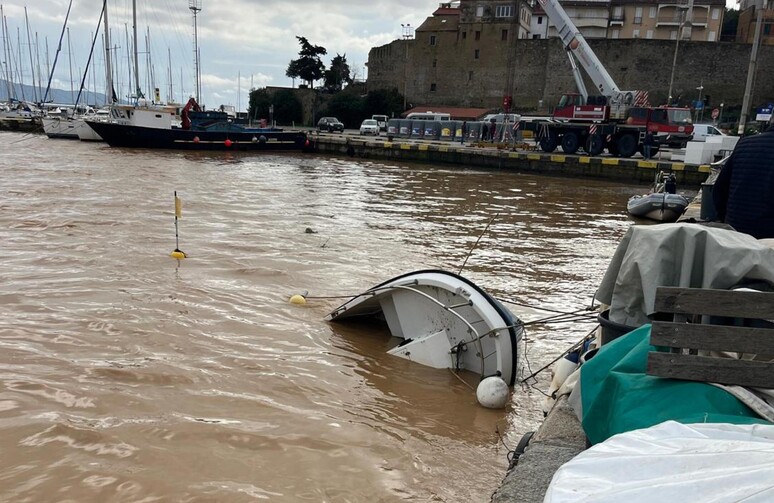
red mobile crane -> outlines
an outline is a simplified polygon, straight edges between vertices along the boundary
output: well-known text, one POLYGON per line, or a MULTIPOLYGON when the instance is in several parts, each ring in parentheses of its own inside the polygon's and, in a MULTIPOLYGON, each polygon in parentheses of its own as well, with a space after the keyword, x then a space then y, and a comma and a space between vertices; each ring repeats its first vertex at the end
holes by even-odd
MULTIPOLYGON (((557 0, 538 0, 562 39, 571 65, 578 92, 563 95, 553 114, 553 120, 522 120, 519 125, 520 129, 534 132, 544 152, 553 152, 560 144, 565 153, 572 154, 583 148, 588 155, 600 155, 605 148, 612 154, 623 157, 630 157, 638 151, 642 152, 644 139, 647 132, 651 132, 658 143, 683 147, 692 137, 693 127, 689 109, 665 106, 653 107, 648 103, 648 93, 644 91, 621 91, 557 0), (577 64, 576 59, 584 69, 598 90, 600 95, 589 95, 577 64)), ((651 155, 658 151, 657 145, 651 148, 651 155)))

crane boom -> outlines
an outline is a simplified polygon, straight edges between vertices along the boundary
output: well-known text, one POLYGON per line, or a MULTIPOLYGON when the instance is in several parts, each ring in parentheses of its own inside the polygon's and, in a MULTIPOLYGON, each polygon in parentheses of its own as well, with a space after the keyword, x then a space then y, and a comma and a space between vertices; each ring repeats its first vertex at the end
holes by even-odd
POLYGON ((613 79, 561 5, 558 0, 538 0, 551 22, 555 26, 562 41, 568 51, 572 53, 591 79, 599 93, 609 99, 612 104, 622 104, 624 100, 631 101, 634 92, 629 93, 620 91, 613 79))

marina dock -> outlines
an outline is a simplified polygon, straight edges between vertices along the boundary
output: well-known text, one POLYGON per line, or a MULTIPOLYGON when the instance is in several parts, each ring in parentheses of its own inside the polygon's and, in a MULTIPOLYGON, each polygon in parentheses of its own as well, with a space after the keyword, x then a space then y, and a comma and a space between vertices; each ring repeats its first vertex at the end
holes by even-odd
POLYGON ((698 186, 706 180, 711 171, 710 165, 697 165, 663 159, 646 160, 641 158, 618 158, 607 156, 568 155, 560 153, 546 153, 532 148, 531 141, 510 145, 487 143, 462 144, 449 141, 428 141, 400 138, 390 141, 385 138, 368 138, 312 132, 309 137, 317 152, 351 156, 355 157, 454 165, 467 167, 516 170, 544 175, 596 178, 625 182, 651 183, 658 171, 674 172, 678 183, 684 186, 698 186))

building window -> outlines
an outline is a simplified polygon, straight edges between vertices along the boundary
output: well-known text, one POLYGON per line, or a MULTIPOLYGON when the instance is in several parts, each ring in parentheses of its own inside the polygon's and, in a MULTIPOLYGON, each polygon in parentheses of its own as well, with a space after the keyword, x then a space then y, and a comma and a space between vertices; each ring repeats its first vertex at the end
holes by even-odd
POLYGON ((677 38, 677 30, 672 30, 670 33, 670 39, 672 40, 676 40, 677 38))
POLYGON ((653 37, 653 30, 647 30, 646 38, 648 39, 652 39, 653 37))
POLYGON ((649 16, 651 19, 656 18, 657 14, 657 7, 653 6, 654 7, 650 7, 650 12, 649 16))
POLYGON ((770 36, 772 32, 772 24, 770 23, 768 23, 763 26, 763 35, 768 36, 770 36))
POLYGON ((541 39, 541 35, 539 34, 533 34, 532 38, 535 39, 541 39))
POLYGON ((615 6, 613 10, 612 19, 612 20, 617 21, 621 21, 624 19, 623 8, 622 6, 615 6))
POLYGON ((468 77, 468 81, 472 81, 473 79, 473 71, 469 71, 468 77))
POLYGON ((483 17, 484 11, 484 7, 482 6, 478 6, 476 10, 476 16, 480 18, 481 17, 483 17))
POLYGON ((503 29, 501 33, 501 40, 503 41, 507 41, 508 37, 508 31, 507 29, 503 29))
POLYGON ((431 46, 435 46, 436 44, 436 36, 434 35, 430 35, 430 44, 431 46))
POLYGON ((714 20, 718 20, 720 16, 720 9, 718 8, 714 8, 712 11, 712 19, 714 20))
POLYGON ((468 32, 464 31, 462 33, 462 39, 465 40, 466 40, 467 33, 468 32))
POLYGON ((642 24, 642 16, 643 12, 642 7, 636 7, 635 12, 634 20, 634 24, 642 24))
POLYGON ((616 29, 615 28, 612 32, 612 34, 611 38, 614 39, 618 39, 620 34, 620 30, 616 29))
POLYGON ((543 18, 542 16, 538 16, 538 19, 537 24, 542 24, 543 22, 543 18))
POLYGON ((430 91, 433 92, 437 91, 436 90, 436 83, 431 83, 430 87, 430 91))
POLYGON ((433 59, 432 66, 433 68, 437 67, 437 59, 433 59))
POLYGON ((513 5, 507 5, 505 6, 501 5, 496 7, 495 12, 495 17, 501 18, 506 17, 513 17, 513 5))
POLYGON ((481 36, 481 32, 479 31, 475 31, 475 40, 480 40, 481 36))
POLYGON ((479 49, 475 49, 474 54, 474 59, 478 60, 480 56, 480 51, 479 49))
POLYGON ((708 36, 707 41, 712 42, 716 41, 715 40, 716 32, 714 31, 710 31, 708 34, 708 36))
POLYGON ((638 38, 640 37, 640 33, 639 29, 634 29, 633 32, 632 37, 634 38, 638 38))

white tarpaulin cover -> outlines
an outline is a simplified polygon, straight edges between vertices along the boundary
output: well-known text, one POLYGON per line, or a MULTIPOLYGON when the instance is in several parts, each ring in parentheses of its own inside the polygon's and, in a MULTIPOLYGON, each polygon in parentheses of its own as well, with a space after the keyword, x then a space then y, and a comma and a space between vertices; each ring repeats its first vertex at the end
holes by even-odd
POLYGON ((681 424, 671 420, 652 427, 619 434, 591 447, 560 467, 553 477, 543 503, 616 503, 689 502, 716 503, 729 502, 761 503, 774 501, 774 425, 681 424))
POLYGON ((600 285, 596 299, 610 306, 609 321, 634 327, 638 327, 650 321, 647 316, 653 313, 656 287, 663 286, 721 289, 728 289, 747 282, 762 281, 774 286, 774 249, 749 235, 722 228, 686 223, 646 225, 633 225, 619 244, 600 285))

